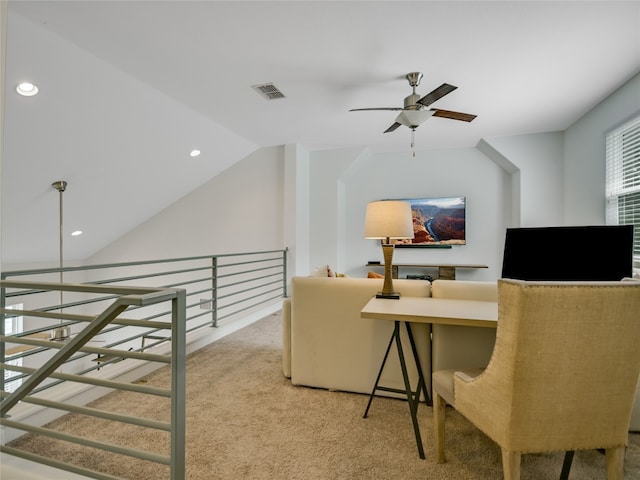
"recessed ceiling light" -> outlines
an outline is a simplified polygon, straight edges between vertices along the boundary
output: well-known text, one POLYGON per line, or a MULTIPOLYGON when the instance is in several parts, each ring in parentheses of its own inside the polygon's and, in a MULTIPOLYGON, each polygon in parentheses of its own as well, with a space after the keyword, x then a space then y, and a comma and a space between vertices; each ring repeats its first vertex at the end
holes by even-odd
POLYGON ((195 149, 191 151, 190 154, 191 157, 196 157, 200 155, 201 153, 201 151, 197 149, 195 149))
POLYGON ((19 84, 16 88, 17 93, 23 96, 33 96, 37 94, 38 92, 38 88, 35 84, 28 82, 24 82, 19 84))
POLYGON ((72 236, 78 236, 83 234, 83 231, 79 230, 76 230, 71 233, 72 236))

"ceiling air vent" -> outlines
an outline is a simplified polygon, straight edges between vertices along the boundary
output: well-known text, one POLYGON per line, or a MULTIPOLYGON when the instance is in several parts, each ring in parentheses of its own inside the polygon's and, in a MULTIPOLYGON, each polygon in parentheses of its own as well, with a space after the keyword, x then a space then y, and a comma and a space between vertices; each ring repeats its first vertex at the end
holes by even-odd
POLYGON ((280 99, 281 98, 286 98, 284 94, 276 87, 271 83, 266 83, 268 84, 254 85, 251 87, 258 92, 262 96, 268 100, 280 99))

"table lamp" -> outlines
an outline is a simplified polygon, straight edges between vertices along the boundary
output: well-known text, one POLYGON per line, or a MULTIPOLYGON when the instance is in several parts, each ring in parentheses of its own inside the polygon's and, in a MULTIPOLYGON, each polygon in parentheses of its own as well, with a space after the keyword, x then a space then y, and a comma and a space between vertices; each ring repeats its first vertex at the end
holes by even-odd
POLYGON ((408 202, 392 200, 373 201, 367 204, 365 223, 365 239, 383 239, 382 245, 385 269, 383 288, 376 296, 377 298, 398 299, 401 295, 393 290, 392 277, 392 261, 394 246, 390 239, 407 239, 414 238, 413 224, 410 204, 408 202))

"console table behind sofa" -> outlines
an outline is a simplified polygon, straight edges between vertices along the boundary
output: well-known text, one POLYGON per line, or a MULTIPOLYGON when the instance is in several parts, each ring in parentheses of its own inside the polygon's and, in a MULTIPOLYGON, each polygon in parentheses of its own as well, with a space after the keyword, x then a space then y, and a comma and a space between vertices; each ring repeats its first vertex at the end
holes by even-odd
MULTIPOLYGON (((455 280, 457 268, 488 268, 488 265, 476 264, 429 264, 407 263, 392 263, 392 275, 394 279, 399 278, 398 273, 400 267, 415 268, 438 268, 438 278, 445 280, 455 280)), ((371 267, 379 267, 384 268, 384 263, 372 263, 370 262, 365 265, 371 267)))

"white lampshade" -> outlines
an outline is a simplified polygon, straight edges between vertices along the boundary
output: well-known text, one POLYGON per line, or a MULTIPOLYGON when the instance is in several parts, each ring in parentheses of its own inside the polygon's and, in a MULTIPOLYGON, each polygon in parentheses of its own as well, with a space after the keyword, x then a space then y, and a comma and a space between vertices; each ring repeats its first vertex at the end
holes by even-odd
POLYGON ((411 207, 408 202, 391 200, 369 202, 366 209, 365 228, 364 237, 370 239, 384 239, 388 238, 401 239, 405 239, 414 238, 413 224, 412 220, 411 207))
POLYGON ((436 112, 432 110, 403 110, 397 117, 395 121, 410 128, 414 128, 418 126, 432 116, 436 112))

